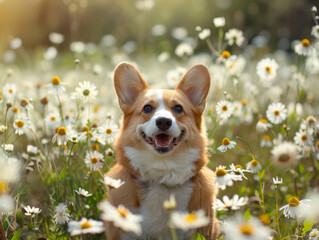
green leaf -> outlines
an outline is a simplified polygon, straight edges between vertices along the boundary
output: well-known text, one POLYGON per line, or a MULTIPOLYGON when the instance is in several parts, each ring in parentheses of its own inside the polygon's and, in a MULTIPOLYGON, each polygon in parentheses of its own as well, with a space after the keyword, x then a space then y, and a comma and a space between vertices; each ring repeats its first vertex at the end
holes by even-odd
POLYGON ((252 215, 250 209, 249 208, 245 211, 244 215, 244 219, 248 220, 249 219, 253 216, 252 215))
POLYGON ((12 237, 11 240, 19 240, 21 233, 22 235, 22 230, 19 230, 16 232, 15 233, 12 237))
POLYGON ((9 225, 7 219, 5 219, 5 221, 3 223, 3 227, 6 232, 7 230, 9 225))
POLYGON ((66 167, 64 167, 61 172, 60 175, 59 179, 60 177, 60 181, 64 180, 64 179, 66 175, 67 171, 66 167))
POLYGON ((266 169, 263 169, 260 173, 258 173, 260 181, 261 180, 262 180, 264 176, 266 169))
POLYGON ((197 233, 196 238, 196 240, 206 240, 206 238, 199 233, 197 233))
POLYGON ((313 226, 314 222, 314 219, 310 217, 309 217, 305 219, 303 226, 302 232, 305 233, 311 230, 313 226))

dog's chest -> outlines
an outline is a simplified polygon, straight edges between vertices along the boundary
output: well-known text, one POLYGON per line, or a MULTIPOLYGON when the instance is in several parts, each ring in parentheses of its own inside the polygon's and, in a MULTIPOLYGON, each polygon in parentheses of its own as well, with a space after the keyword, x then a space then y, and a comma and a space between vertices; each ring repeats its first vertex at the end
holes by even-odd
MULTIPOLYGON (((177 208, 174 210, 186 212, 187 210, 190 198, 192 193, 193 187, 193 183, 189 180, 183 184, 172 187, 169 187, 165 185, 152 183, 144 186, 143 191, 143 198, 140 207, 139 211, 143 218, 144 219, 142 224, 143 232, 146 235, 156 239, 170 239, 170 232, 168 227, 169 217, 169 211, 163 208, 163 202, 169 199, 171 194, 174 194, 177 204, 177 208)), ((178 233, 183 235, 184 233, 178 233)), ((182 238, 185 236, 179 236, 182 238)))

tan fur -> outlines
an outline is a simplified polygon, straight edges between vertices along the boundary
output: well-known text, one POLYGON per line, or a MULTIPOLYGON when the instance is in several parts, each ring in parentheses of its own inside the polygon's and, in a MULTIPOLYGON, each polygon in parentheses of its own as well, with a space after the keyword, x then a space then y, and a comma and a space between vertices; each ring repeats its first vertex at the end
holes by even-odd
MULTIPOLYGON (((202 208, 211 219, 211 223, 208 227, 197 230, 208 239, 216 239, 219 233, 218 222, 215 217, 215 213, 212 209, 212 204, 215 200, 217 194, 217 190, 214 185, 215 173, 205 166, 208 160, 206 150, 207 141, 205 133, 205 128, 202 114, 205 108, 206 103, 206 99, 210 85, 210 78, 207 69, 202 65, 197 65, 188 71, 177 86, 175 90, 167 90, 163 91, 163 97, 165 108, 172 112, 180 129, 185 131, 185 135, 181 141, 171 154, 177 154, 190 148, 201 149, 198 158, 194 163, 195 167, 193 172, 193 176, 190 179, 194 185, 188 207, 189 212, 202 208), (181 104, 184 110, 184 114, 177 114, 171 110, 175 104, 181 104)), ((143 151, 147 149, 144 139, 137 137, 136 128, 139 124, 143 124, 149 120, 151 116, 143 113, 143 106, 150 103, 155 109, 157 105, 156 93, 151 90, 137 70, 132 66, 128 64, 122 64, 117 67, 114 76, 115 88, 119 98, 119 104, 123 112, 123 117, 119 134, 115 144, 117 164, 106 175, 116 179, 120 179, 126 183, 118 189, 112 189, 108 191, 108 199, 110 203, 116 206, 120 204, 132 209, 139 208, 142 203, 142 187, 138 181, 141 177, 140 173, 131 166, 130 161, 125 155, 124 147, 133 147, 139 151, 143 151), (125 85, 126 78, 130 78, 129 84, 125 85)), ((119 230, 114 228, 111 224, 106 223, 108 239, 118 239, 120 234, 119 230)))

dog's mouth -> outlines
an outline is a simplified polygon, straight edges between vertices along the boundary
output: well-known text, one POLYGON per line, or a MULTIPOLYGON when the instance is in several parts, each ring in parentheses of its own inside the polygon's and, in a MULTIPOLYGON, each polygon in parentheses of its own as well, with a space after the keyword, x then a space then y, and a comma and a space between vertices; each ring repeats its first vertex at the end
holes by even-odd
POLYGON ((183 130, 182 130, 180 135, 178 137, 174 137, 164 133, 161 133, 157 135, 152 136, 148 136, 143 132, 140 133, 145 141, 146 142, 154 147, 155 151, 156 151, 159 153, 166 153, 170 152, 173 148, 177 146, 183 137, 185 133, 183 130))

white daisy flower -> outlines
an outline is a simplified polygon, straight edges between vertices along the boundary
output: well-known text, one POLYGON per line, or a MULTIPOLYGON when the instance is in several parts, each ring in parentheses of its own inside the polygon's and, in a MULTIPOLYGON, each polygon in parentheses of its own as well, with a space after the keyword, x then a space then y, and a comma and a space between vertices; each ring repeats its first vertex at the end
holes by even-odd
POLYGON ((226 186, 231 186, 233 185, 233 181, 242 181, 242 177, 241 175, 237 175, 232 172, 228 173, 223 166, 218 166, 216 170, 216 180, 215 180, 218 187, 223 190, 226 189, 226 186))
POLYGON ((210 29, 203 29, 198 35, 198 37, 202 40, 204 40, 209 37, 211 33, 210 29))
POLYGON ((3 144, 2 146, 5 151, 9 152, 13 152, 14 148, 14 145, 12 144, 3 144))
POLYGON ((98 131, 93 131, 92 134, 92 136, 90 140, 93 142, 103 144, 101 145, 106 145, 105 136, 106 135, 96 132, 98 131))
POLYGON ((83 234, 88 234, 88 233, 92 234, 96 234, 101 233, 105 231, 104 224, 102 221, 98 221, 91 219, 82 218, 80 221, 70 221, 68 224, 68 231, 72 237, 73 236, 83 234))
POLYGON ((60 33, 53 32, 49 34, 49 40, 54 44, 61 44, 64 40, 64 35, 60 34, 60 33))
POLYGON ((309 40, 307 39, 303 39, 303 40, 298 42, 295 46, 294 49, 296 53, 296 54, 300 55, 307 56, 311 55, 313 51, 313 49, 311 45, 309 40))
POLYGON ((227 138, 223 138, 222 143, 222 145, 217 148, 218 150, 222 152, 226 152, 228 148, 229 149, 234 149, 236 145, 236 142, 235 141, 231 141, 227 138))
POLYGON ((75 92, 71 94, 71 98, 75 99, 79 99, 84 102, 87 102, 92 100, 95 99, 98 93, 97 89, 96 91, 96 86, 88 81, 84 81, 83 83, 79 83, 79 87, 76 88, 75 92))
POLYGON ((6 83, 3 88, 2 90, 2 94, 4 97, 4 98, 8 99, 12 99, 16 96, 17 92, 17 89, 15 84, 10 83, 6 83))
POLYGON ((58 76, 54 76, 51 81, 51 84, 46 85, 49 87, 48 93, 49 92, 51 94, 60 94, 64 92, 65 92, 66 89, 65 88, 63 83, 61 83, 61 81, 59 77, 58 76))
POLYGON ((318 229, 314 228, 314 230, 313 228, 309 234, 309 240, 318 240, 319 238, 319 233, 318 229))
POLYGON ((189 56, 193 54, 194 50, 194 48, 188 43, 184 42, 182 43, 181 43, 177 46, 175 50, 175 54, 180 57, 189 56))
POLYGON ((248 199, 247 197, 243 197, 239 198, 239 197, 236 193, 232 198, 232 199, 225 195, 223 197, 223 201, 219 200, 221 199, 216 199, 216 201, 212 204, 212 208, 218 210, 216 211, 221 211, 226 210, 224 211, 233 210, 237 210, 248 203, 248 199))
POLYGON ((191 213, 179 212, 176 211, 172 212, 170 221, 173 227, 176 228, 186 231, 193 229, 195 229, 206 226, 209 224, 210 220, 206 215, 205 217, 205 211, 202 209, 198 210, 191 213))
POLYGON ((305 213, 307 209, 308 208, 309 208, 311 201, 310 199, 299 200, 297 197, 291 197, 288 204, 280 208, 279 211, 283 211, 284 216, 288 218, 298 218, 296 219, 304 218, 305 216, 304 212, 305 213))
POLYGON ((75 192, 79 195, 83 197, 88 197, 93 195, 91 194, 87 191, 86 190, 81 188, 80 186, 78 190, 75 190, 75 192))
POLYGON ((279 102, 277 103, 273 103, 268 106, 266 113, 268 119, 271 123, 275 124, 279 124, 283 122, 287 117, 287 110, 283 104, 279 102))
POLYGON ((311 135, 306 131, 299 130, 301 131, 295 133, 297 134, 294 137, 294 142, 298 145, 302 147, 308 146, 308 147, 312 145, 313 141, 313 136, 311 135))
POLYGON ((262 138, 260 145, 262 147, 271 147, 272 145, 271 139, 269 135, 264 135, 262 138))
POLYGON ((268 81, 273 80, 276 76, 278 67, 279 67, 277 63, 274 59, 269 58, 265 58, 258 62, 256 67, 258 76, 263 80, 267 80, 268 81))
POLYGON ((222 225, 222 229, 225 234, 225 240, 250 240, 254 239, 263 240, 267 240, 271 239, 271 229, 263 225, 261 221, 257 218, 253 217, 248 220, 244 219, 238 216, 232 219, 224 221, 226 222, 222 225))
POLYGON ((53 136, 52 140, 53 144, 56 141, 59 146, 64 145, 65 145, 68 140, 69 136, 68 135, 67 129, 64 127, 60 127, 56 130, 56 134, 53 136))
POLYGON ((104 178, 104 184, 112 188, 118 188, 124 184, 126 182, 121 181, 121 179, 114 179, 110 177, 106 176, 104 178))
POLYGON ((311 31, 311 35, 318 39, 319 39, 319 25, 314 25, 316 26, 313 26, 311 31))
POLYGON ((298 161, 299 157, 298 154, 298 150, 296 145, 290 142, 284 142, 280 143, 273 148, 271 152, 274 163, 275 164, 279 166, 286 167, 288 167, 294 164, 298 161))
POLYGON ((70 214, 68 213, 67 212, 68 208, 67 207, 64 203, 59 203, 58 206, 55 207, 55 215, 53 217, 56 224, 64 224, 68 222, 70 218, 70 214))
POLYGON ((109 202, 104 200, 104 201, 100 202, 98 206, 101 210, 102 214, 100 216, 102 220, 106 221, 113 222, 114 226, 120 228, 126 232, 132 232, 136 234, 136 235, 140 235, 142 234, 142 230, 141 226, 142 216, 133 214, 126 208, 122 205, 120 205, 117 207, 112 206, 109 202))
POLYGON ((55 130, 60 125, 61 125, 60 117, 58 113, 52 112, 53 113, 48 113, 45 118, 45 122, 46 126, 47 127, 52 130, 55 130))
POLYGON ((106 141, 110 144, 114 142, 115 137, 117 134, 119 130, 118 125, 113 122, 112 120, 108 120, 108 122, 104 124, 100 127, 99 126, 99 131, 104 137, 106 141))
POLYGON ((21 106, 26 109, 29 110, 33 110, 34 109, 33 105, 29 102, 30 101, 26 99, 22 99, 20 103, 20 107, 21 106))
POLYGON ((1 191, 1 181, 0 184, 0 211, 5 214, 8 214, 14 211, 15 207, 15 201, 10 195, 4 194, 1 191))
POLYGON ((40 208, 32 207, 31 208, 28 204, 28 206, 24 207, 25 212, 26 210, 25 214, 26 216, 30 216, 33 217, 41 212, 41 209, 40 208))
POLYGON ((281 178, 279 181, 278 175, 276 178, 272 178, 274 185, 281 185, 283 183, 283 179, 281 178))
POLYGON ((26 134, 31 127, 31 124, 29 119, 27 118, 18 117, 14 122, 13 126, 15 130, 15 134, 21 135, 26 134))
POLYGON ((245 39, 243 35, 243 32, 240 30, 234 28, 225 33, 225 38, 228 42, 228 45, 232 46, 234 44, 238 45, 236 46, 241 46, 243 43, 245 39))
POLYGON ((225 25, 225 18, 223 17, 217 17, 213 19, 214 26, 217 28, 222 27, 226 26, 225 25))
POLYGON ((102 154, 96 151, 91 151, 87 153, 85 159, 85 163, 87 166, 91 171, 95 171, 103 167, 104 159, 102 154))
POLYGON ((244 168, 240 165, 236 165, 236 166, 232 163, 232 164, 228 166, 230 166, 230 170, 226 170, 226 171, 230 171, 234 173, 234 174, 241 175, 243 178, 248 179, 244 174, 244 172, 248 172, 250 173, 251 171, 246 169, 242 169, 244 168))
POLYGON ((259 172, 262 168, 261 164, 256 160, 254 159, 252 160, 246 164, 246 168, 252 172, 250 173, 258 173, 258 170, 259 172))
POLYGON ((222 100, 218 102, 216 106, 216 111, 219 117, 223 119, 228 119, 232 114, 234 110, 232 103, 226 100, 222 100))

